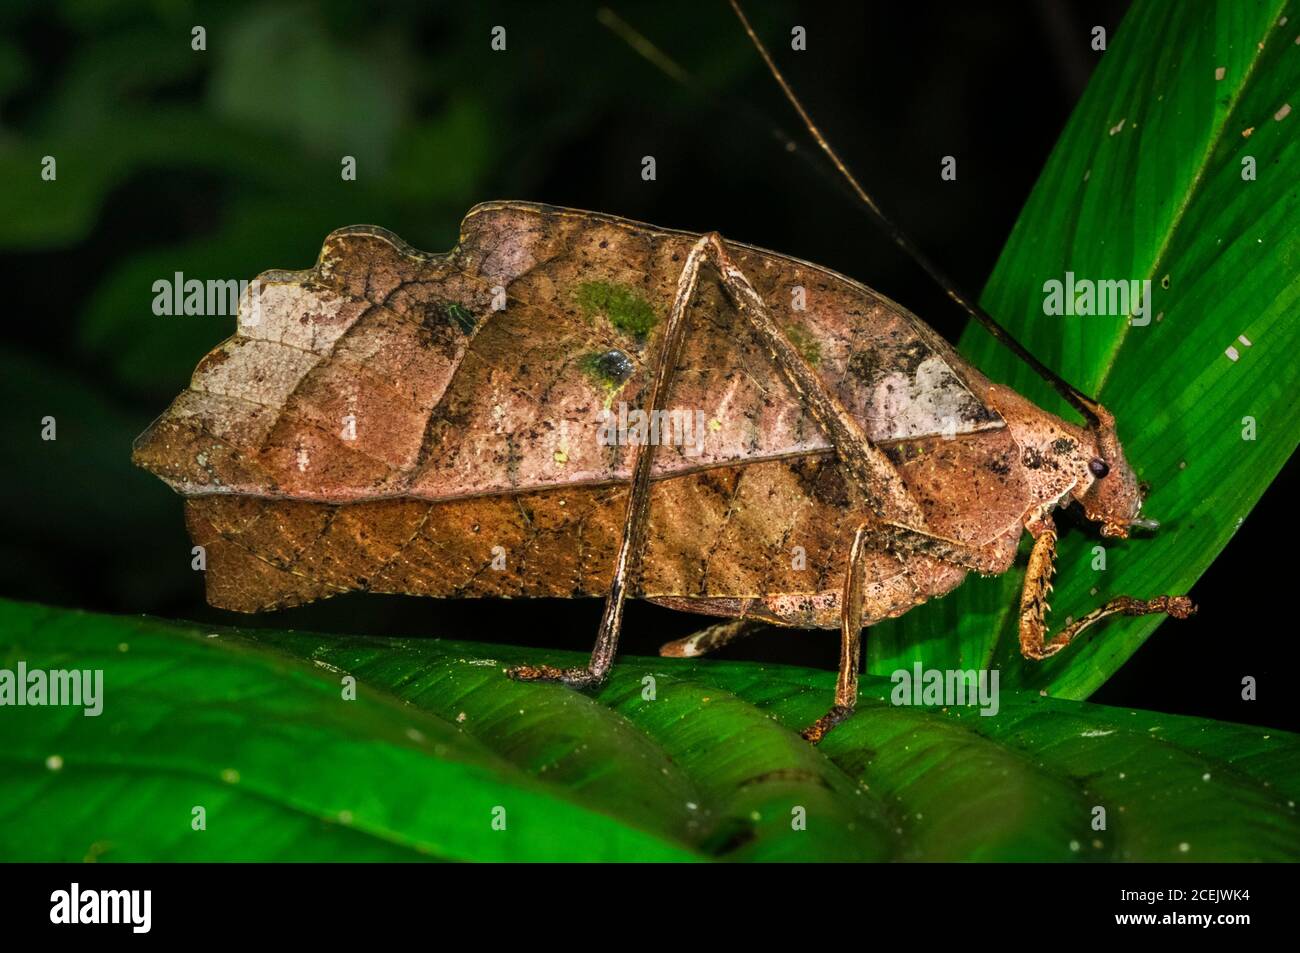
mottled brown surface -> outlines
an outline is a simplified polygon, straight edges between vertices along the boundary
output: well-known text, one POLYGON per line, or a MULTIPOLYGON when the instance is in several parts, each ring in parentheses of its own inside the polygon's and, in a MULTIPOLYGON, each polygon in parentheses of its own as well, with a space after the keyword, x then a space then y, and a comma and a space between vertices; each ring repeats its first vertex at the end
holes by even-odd
MULTIPOLYGON (((597 215, 519 203, 492 203, 470 211, 458 247, 446 255, 419 254, 379 228, 349 228, 329 235, 315 270, 263 274, 258 323, 245 299, 239 332, 202 360, 189 387, 137 442, 134 458, 186 496, 190 533, 208 549, 208 598, 214 605, 246 611, 296 604, 355 589, 441 596, 595 596, 607 588, 624 509, 632 446, 603 446, 598 438, 602 408, 640 405, 686 249, 699 237, 597 215), (642 337, 584 301, 579 289, 592 282, 628 290, 661 322, 642 337), (590 358, 612 351, 626 355, 632 375, 619 387, 592 374, 590 358), (504 548, 505 570, 490 568, 494 545, 504 548), (493 311, 494 287, 506 288, 505 308, 493 311)), ((934 558, 959 548, 989 573, 1008 567, 1024 522, 1090 485, 1091 436, 986 380, 913 315, 861 285, 819 267, 731 242, 733 256, 828 388, 893 460, 925 517, 924 546, 870 554, 866 622, 897 614, 960 583, 965 570, 934 558), (806 288, 806 311, 791 310, 795 287, 806 288)), ((670 605, 723 615, 749 614, 795 624, 836 627, 844 561, 855 530, 872 510, 842 474, 822 434, 706 268, 695 296, 669 407, 703 411, 709 423, 698 455, 669 445, 656 448, 649 546, 636 594, 670 605), (791 567, 796 545, 806 551, 806 569, 791 567)))
MULTIPOLYGON (((338 505, 211 495, 188 500, 187 517, 192 537, 208 550, 208 599, 217 606, 249 611, 292 605, 355 589, 442 597, 600 596, 608 587, 626 493, 625 486, 574 488, 436 502, 401 500, 338 505), (491 569, 495 545, 505 550, 505 569, 491 569)), ((846 490, 829 455, 812 458, 707 470, 655 483, 652 500, 653 530, 637 597, 690 597, 693 610, 732 614, 730 602, 782 595, 768 612, 756 604, 747 613, 808 625, 836 627, 843 558, 865 505, 846 490), (793 547, 806 550, 806 568, 793 569, 793 547), (706 598, 721 601, 714 607, 693 602, 706 598)), ((879 602, 891 595, 898 612, 912 605, 915 597, 896 558, 880 552, 871 556, 871 576, 879 602)), ((947 591, 965 576, 921 555, 910 557, 918 578, 934 580, 927 595, 947 591)), ((1018 532, 1002 548, 1010 556, 1018 532)))

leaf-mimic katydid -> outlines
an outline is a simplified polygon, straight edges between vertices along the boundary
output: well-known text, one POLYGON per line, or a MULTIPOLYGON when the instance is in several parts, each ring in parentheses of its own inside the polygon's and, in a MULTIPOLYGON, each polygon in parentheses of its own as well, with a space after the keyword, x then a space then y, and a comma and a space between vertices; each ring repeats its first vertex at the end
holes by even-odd
POLYGON ((613 662, 628 596, 733 620, 663 648, 668 654, 699 654, 762 623, 842 629, 841 665, 833 707, 804 733, 815 743, 856 703, 861 629, 954 589, 969 572, 1002 573, 1011 567, 1024 530, 1035 538, 1020 602, 1020 645, 1026 658, 1045 659, 1107 615, 1194 612, 1186 596, 1117 597, 1048 636, 1046 618, 1056 534, 1051 512, 1071 500, 1111 538, 1142 525, 1141 494, 1108 411, 1046 369, 946 279, 882 214, 817 130, 737 7, 742 23, 816 140, 862 201, 960 304, 1048 379, 1084 417, 1084 427, 1062 420, 981 374, 919 318, 863 285, 814 264, 722 239, 525 202, 490 202, 471 209, 451 253, 424 255, 379 227, 351 227, 332 233, 309 272, 265 272, 243 297, 237 333, 202 359, 187 389, 135 444, 135 459, 186 496, 190 534, 207 549, 209 602, 245 612, 292 605, 355 589, 446 597, 604 595, 605 607, 590 664, 574 669, 521 665, 511 675, 587 688, 603 682, 613 662))

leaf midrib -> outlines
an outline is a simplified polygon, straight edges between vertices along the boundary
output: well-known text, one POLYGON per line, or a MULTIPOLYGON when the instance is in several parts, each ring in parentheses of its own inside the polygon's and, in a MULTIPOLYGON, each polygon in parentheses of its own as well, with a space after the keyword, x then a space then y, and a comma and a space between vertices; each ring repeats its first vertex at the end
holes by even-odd
MULTIPOLYGON (((1179 201, 1176 212, 1164 234, 1146 279, 1153 282, 1165 263, 1173 238, 1177 234, 1183 219, 1202 183, 1206 172, 1229 126, 1244 93, 1247 88, 1275 33, 1281 29, 1279 23, 1282 11, 1290 0, 1279 0, 1273 9, 1262 39, 1257 44, 1247 67, 1218 128, 1209 139, 1192 179, 1179 201)), ((1120 330, 1103 365, 1099 369, 1096 390, 1098 397, 1103 390, 1130 330, 1131 322, 1127 320, 1121 324, 1120 330)))

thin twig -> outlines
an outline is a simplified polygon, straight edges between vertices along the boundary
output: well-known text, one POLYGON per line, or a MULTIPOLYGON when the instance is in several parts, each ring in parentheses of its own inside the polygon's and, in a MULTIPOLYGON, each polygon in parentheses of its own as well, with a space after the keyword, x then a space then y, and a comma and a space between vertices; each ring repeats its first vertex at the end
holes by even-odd
POLYGON ((778 124, 751 104, 731 97, 723 97, 699 83, 688 71, 659 48, 646 36, 608 7, 600 7, 596 14, 597 20, 624 42, 635 52, 673 81, 688 89, 694 94, 710 101, 715 108, 729 116, 737 116, 766 133, 784 152, 801 160, 830 186, 852 200, 854 196, 837 173, 822 160, 818 154, 804 149, 778 124))

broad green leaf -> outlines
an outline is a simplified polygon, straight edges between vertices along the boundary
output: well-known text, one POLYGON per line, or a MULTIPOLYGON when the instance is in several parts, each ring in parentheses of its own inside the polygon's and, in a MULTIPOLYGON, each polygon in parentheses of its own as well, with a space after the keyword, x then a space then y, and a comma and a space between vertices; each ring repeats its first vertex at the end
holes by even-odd
MULTIPOLYGON (((981 301, 1038 356, 1114 412, 1130 463, 1152 489, 1144 510, 1164 524, 1158 535, 1104 543, 1105 571, 1093 569, 1101 537, 1071 529, 1060 543, 1052 616, 1054 629, 1112 596, 1186 592, 1223 548, 1300 441, 1292 382, 1300 331, 1295 312, 1300 299, 1300 192, 1294 172, 1300 163, 1300 16, 1296 2, 1173 3, 1137 0, 1112 41, 1023 210, 981 301), (1081 280, 1150 280, 1149 324, 1130 324, 1127 316, 1051 316, 1044 314, 1044 284, 1069 272, 1081 280)), ((916 657, 935 665, 1000 665, 1008 684, 1047 691, 1059 697, 1084 698, 1105 682, 1161 623, 1161 616, 1110 621, 1044 664, 1024 662, 1018 654, 1015 608, 1022 567, 998 579, 969 579, 957 592, 869 633, 870 669, 884 674, 916 657)), ((1054 411, 1069 414, 1055 394, 982 331, 972 326, 961 345, 975 365, 1054 411)))
MULTIPOLYGON (((0 858, 47 860, 226 860, 605 859, 690 859, 692 853, 664 837, 593 811, 529 776, 447 721, 362 686, 353 702, 344 700, 340 673, 264 651, 238 634, 3 603, 3 667, 103 669, 103 712, 89 717, 79 707, 0 708, 3 744, 0 809, 0 858), (493 811, 505 806, 506 831, 492 830, 493 811), (203 808, 205 829, 195 830, 195 808, 203 808)), ((665 792, 682 780, 669 764, 656 764, 641 771, 665 792)))
MULTIPOLYGON (((72 707, 0 706, 0 859, 69 860, 325 859, 830 860, 1279 860, 1300 858, 1300 737, 1280 731, 1122 710, 1010 691, 998 693, 997 713, 984 717, 973 707, 901 707, 890 703, 890 681, 867 679, 860 712, 813 749, 795 733, 822 713, 830 700, 834 673, 750 663, 627 658, 602 690, 590 697, 557 685, 513 683, 501 670, 511 663, 540 660, 524 649, 442 641, 218 628, 80 613, 0 600, 0 669, 102 669, 102 713, 92 717, 72 707), (195 830, 195 807, 203 808, 204 830, 195 830)), ((574 653, 550 653, 544 661, 573 665, 574 653)))

